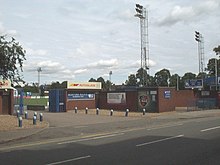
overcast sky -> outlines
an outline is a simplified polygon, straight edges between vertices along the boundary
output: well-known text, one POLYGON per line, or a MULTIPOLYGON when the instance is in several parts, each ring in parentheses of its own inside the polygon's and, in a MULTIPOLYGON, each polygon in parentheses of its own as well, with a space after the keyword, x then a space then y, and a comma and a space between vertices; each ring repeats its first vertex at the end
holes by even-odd
POLYGON ((181 76, 187 72, 198 73, 199 70, 197 48, 197 44, 194 38, 195 30, 199 31, 204 37, 205 59, 205 65, 207 64, 207 60, 215 56, 213 48, 220 45, 220 0, 142 0, 138 1, 132 0, 0 0, 0 35, 7 34, 14 37, 23 46, 26 51, 26 60, 24 64, 24 68, 23 77, 26 82, 37 82, 37 68, 42 67, 41 78, 41 84, 57 81, 61 82, 67 80, 74 82, 86 82, 91 78, 103 77, 105 80, 109 80, 109 71, 113 72, 111 79, 113 83, 120 84, 125 82, 130 74, 135 74, 140 67, 140 30, 139 19, 134 16, 136 3, 141 4, 148 9, 149 15, 149 29, 150 75, 154 76, 155 73, 161 69, 165 68, 170 70, 171 74, 178 74, 181 76))

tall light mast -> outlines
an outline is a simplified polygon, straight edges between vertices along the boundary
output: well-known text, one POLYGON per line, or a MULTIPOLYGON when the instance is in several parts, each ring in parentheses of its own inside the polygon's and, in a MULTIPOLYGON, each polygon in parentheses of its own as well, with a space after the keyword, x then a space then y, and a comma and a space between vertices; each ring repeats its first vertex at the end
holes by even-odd
POLYGON ((140 20, 140 28, 141 46, 141 68, 143 69, 142 82, 141 80, 142 84, 140 85, 145 86, 147 86, 148 83, 146 82, 148 81, 146 76, 144 73, 145 70, 148 75, 149 65, 149 44, 148 27, 148 13, 146 9, 141 5, 140 4, 136 4, 136 12, 135 17, 138 17, 140 20))
POLYGON ((195 39, 198 43, 198 52, 199 66, 199 73, 203 73, 204 71, 204 38, 200 32, 196 31, 195 32, 195 39))

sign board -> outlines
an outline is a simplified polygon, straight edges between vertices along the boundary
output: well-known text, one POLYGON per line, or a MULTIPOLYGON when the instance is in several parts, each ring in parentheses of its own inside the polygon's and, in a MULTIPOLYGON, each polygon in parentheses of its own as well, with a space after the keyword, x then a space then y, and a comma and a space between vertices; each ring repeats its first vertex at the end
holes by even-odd
POLYGON ((95 98, 95 94, 85 93, 68 93, 67 97, 69 101, 70 100, 94 100, 95 98))
POLYGON ((170 99, 171 97, 171 91, 164 91, 164 98, 166 99, 170 99))
POLYGON ((107 93, 107 103, 112 104, 121 104, 126 103, 126 93, 107 93))
POLYGON ((195 79, 193 80, 186 80, 185 83, 185 88, 203 88, 203 80, 201 79, 195 79))
POLYGON ((11 88, 11 81, 9 80, 0 80, 0 89, 7 89, 11 88))
POLYGON ((101 82, 90 82, 80 83, 76 83, 68 82, 67 85, 67 89, 101 89, 101 82))

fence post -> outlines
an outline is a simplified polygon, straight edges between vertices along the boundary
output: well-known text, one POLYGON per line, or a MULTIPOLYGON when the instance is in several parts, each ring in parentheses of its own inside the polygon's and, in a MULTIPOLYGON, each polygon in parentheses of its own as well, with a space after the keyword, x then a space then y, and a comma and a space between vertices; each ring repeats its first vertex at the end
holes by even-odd
POLYGON ((129 109, 126 109, 125 115, 127 118, 129 111, 129 109))
POLYGON ((147 110, 143 109, 143 115, 145 115, 146 111, 147 110))
POLYGON ((36 121, 37 117, 35 116, 33 116, 33 125, 36 125, 36 121))
POLYGON ((28 113, 29 112, 25 111, 25 119, 28 119, 28 113))
POLYGON ((18 119, 19 127, 22 127, 22 118, 21 115, 18 119))
POLYGON ((96 111, 96 115, 99 115, 99 108, 97 108, 96 111))
POLYGON ((39 114, 40 118, 40 122, 44 121, 43 120, 43 113, 41 113, 39 114))
POLYGON ((113 116, 113 109, 111 109, 110 112, 110 116, 113 116))
POLYGON ((88 114, 88 108, 86 106, 85 113, 86 114, 88 114))

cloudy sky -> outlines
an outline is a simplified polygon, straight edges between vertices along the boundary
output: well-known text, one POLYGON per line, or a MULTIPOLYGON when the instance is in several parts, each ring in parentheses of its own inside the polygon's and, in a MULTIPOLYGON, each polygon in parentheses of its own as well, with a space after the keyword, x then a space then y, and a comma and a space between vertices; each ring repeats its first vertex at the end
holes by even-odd
POLYGON ((113 72, 111 79, 113 83, 120 84, 126 81, 129 75, 136 72, 140 66, 140 27, 138 18, 134 17, 135 11, 135 4, 138 3, 147 8, 149 15, 149 29, 150 75, 154 76, 155 73, 161 69, 165 68, 170 70, 172 74, 178 73, 181 77, 185 72, 192 72, 197 74, 199 70, 197 48, 197 44, 194 38, 195 30, 199 31, 204 36, 205 62, 207 65, 207 60, 215 56, 213 48, 220 45, 220 0, 141 0, 137 1, 133 0, 0 0, 0 35, 6 34, 15 38, 23 46, 26 51, 26 60, 24 64, 24 68, 23 77, 26 82, 37 82, 37 68, 42 67, 41 78, 41 84, 57 81, 61 82, 67 80, 74 82, 86 82, 91 78, 103 77, 105 80, 109 80, 109 71, 113 72))

